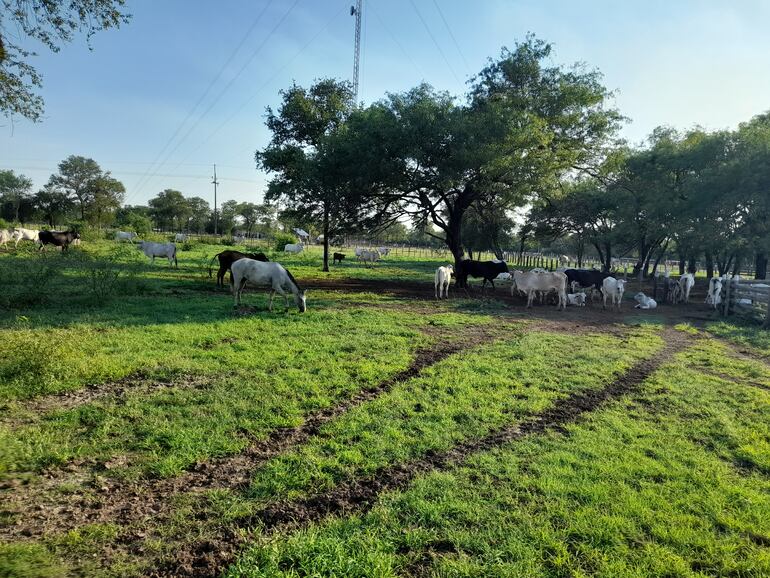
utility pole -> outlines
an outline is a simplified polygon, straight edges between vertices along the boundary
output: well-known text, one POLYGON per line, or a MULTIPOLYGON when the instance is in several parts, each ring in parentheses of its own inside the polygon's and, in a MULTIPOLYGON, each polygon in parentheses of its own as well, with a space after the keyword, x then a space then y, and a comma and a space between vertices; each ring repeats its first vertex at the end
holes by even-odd
POLYGON ((218 183, 216 175, 216 166, 214 163, 214 174, 212 183, 214 186, 214 234, 216 237, 218 230, 218 223, 217 200, 217 187, 218 183))
POLYGON ((363 0, 356 0, 356 6, 351 6, 350 11, 351 16, 355 16, 355 32, 354 55, 353 81, 354 95, 354 101, 357 105, 359 86, 359 71, 360 49, 361 27, 362 6, 363 0))

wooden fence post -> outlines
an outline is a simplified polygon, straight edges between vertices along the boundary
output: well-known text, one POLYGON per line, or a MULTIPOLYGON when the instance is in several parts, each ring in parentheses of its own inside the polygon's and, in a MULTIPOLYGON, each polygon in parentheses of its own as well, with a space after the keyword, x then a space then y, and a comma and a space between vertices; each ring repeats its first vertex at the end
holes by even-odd
POLYGON ((723 306, 723 316, 727 317, 729 314, 730 303, 731 293, 731 286, 734 280, 731 278, 727 280, 726 293, 723 306))

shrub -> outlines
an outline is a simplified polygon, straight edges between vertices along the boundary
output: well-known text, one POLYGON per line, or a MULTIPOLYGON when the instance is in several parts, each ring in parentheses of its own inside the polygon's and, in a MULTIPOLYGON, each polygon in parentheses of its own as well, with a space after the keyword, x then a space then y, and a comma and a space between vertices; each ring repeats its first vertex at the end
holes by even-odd
POLYGON ((286 244, 292 244, 297 243, 297 239, 294 235, 287 233, 278 233, 274 236, 273 243, 274 249, 277 251, 283 251, 286 244))
POLYGON ((0 276, 3 280, 4 288, 0 295, 0 306, 12 309, 23 308, 48 302, 49 294, 48 288, 53 278, 60 276, 60 261, 36 255, 34 257, 19 259, 3 259, 0 268, 0 276))

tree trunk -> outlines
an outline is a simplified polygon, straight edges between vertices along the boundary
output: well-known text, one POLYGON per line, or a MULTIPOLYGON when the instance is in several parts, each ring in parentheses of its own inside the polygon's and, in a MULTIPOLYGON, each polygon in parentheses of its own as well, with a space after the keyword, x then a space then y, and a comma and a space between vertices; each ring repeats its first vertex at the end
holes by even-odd
POLYGON ((323 234, 324 238, 323 243, 323 272, 329 272, 328 258, 329 240, 329 223, 328 210, 325 204, 324 206, 323 221, 323 234))
POLYGON ((739 274, 742 261, 741 257, 739 255, 735 255, 735 260, 733 266, 732 275, 734 276, 739 274))
POLYGON ((680 255, 679 260, 679 274, 680 276, 685 274, 686 260, 684 256, 680 255))
POLYGON ((691 256, 688 259, 687 272, 692 274, 694 275, 697 271, 697 266, 695 257, 691 256))
POLYGON ((707 279, 711 279, 714 275, 714 262, 713 255, 709 252, 705 252, 705 256, 707 275, 707 279))
POLYGON ((611 245, 608 241, 604 244, 605 248, 605 257, 606 261, 603 264, 602 271, 606 273, 610 272, 612 264, 612 252, 611 245))
POLYGON ((768 258, 766 253, 762 252, 757 253, 755 260, 755 279, 767 279, 767 272, 768 258))

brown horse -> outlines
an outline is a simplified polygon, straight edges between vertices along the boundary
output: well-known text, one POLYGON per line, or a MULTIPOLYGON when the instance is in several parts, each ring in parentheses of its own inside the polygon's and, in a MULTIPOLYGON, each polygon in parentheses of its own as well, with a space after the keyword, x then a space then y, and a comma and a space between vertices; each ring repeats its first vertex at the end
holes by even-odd
POLYGON ((212 276, 212 266, 214 259, 219 259, 220 268, 217 274, 217 286, 224 286, 224 274, 229 270, 231 271, 231 282, 232 280, 232 274, 231 267, 234 262, 243 258, 247 258, 269 263, 269 260, 264 253, 260 252, 255 254, 247 253, 231 250, 226 250, 216 255, 212 258, 209 267, 209 277, 212 276))

